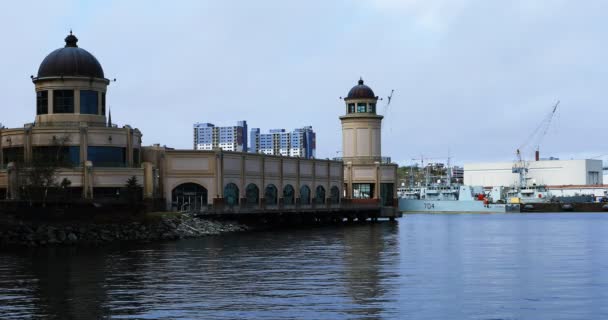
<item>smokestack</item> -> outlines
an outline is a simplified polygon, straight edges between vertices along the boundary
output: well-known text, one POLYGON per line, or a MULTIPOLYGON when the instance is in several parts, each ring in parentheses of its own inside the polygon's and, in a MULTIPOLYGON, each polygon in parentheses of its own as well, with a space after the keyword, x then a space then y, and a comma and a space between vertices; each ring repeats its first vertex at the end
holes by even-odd
POLYGON ((540 159, 539 150, 536 150, 535 153, 535 161, 539 161, 540 159))

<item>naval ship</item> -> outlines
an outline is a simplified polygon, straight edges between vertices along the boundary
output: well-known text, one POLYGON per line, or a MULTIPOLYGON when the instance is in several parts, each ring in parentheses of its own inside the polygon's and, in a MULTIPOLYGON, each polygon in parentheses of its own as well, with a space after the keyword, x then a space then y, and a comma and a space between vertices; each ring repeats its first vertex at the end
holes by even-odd
POLYGON ((519 180, 517 184, 509 188, 495 186, 488 190, 481 186, 455 185, 451 184, 451 174, 448 166, 446 183, 441 183, 444 179, 439 179, 436 184, 429 184, 430 178, 427 171, 425 175, 425 187, 398 188, 399 208, 400 212, 463 213, 492 213, 519 212, 523 209, 534 209, 534 203, 542 203, 549 202, 552 197, 548 190, 543 186, 529 183, 527 163, 520 158, 514 165, 512 172, 518 174, 519 180))
POLYGON ((503 198, 504 190, 502 187, 494 187, 489 193, 485 192, 483 187, 479 186, 451 185, 433 185, 419 188, 401 188, 398 190, 399 196, 399 210, 406 213, 411 212, 452 213, 502 213, 507 212, 507 205, 503 198))

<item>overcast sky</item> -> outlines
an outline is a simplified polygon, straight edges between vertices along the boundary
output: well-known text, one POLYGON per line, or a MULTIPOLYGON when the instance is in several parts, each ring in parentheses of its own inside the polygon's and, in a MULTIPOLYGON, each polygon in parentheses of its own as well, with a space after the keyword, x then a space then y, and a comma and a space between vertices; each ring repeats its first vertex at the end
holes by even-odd
MULTIPOLYGON (((145 145, 159 143, 178 148, 192 148, 192 123, 209 122, 222 126, 233 125, 239 120, 247 120, 250 127, 291 129, 311 124, 317 133, 317 158, 334 157, 341 148, 340 116, 346 110, 341 99, 361 76, 380 98, 396 90, 383 122, 383 154, 404 165, 421 156, 444 160, 449 153, 455 163, 478 161, 513 161, 517 147, 528 143, 524 156, 532 158, 534 142, 527 139, 551 110, 557 100, 562 101, 556 115, 540 145, 542 157, 555 156, 565 159, 587 157, 608 158, 606 90, 608 75, 607 62, 608 1, 519 0, 503 1, 444 0, 170 1, 16 1, 3 3, 0 15, 3 48, 0 52, 1 123, 8 127, 19 127, 35 118, 35 96, 29 75, 36 75, 39 64, 49 52, 64 45, 63 40, 72 27, 81 47, 93 53, 103 66, 106 77, 118 79, 110 85, 107 99, 114 123, 131 125, 142 130, 145 145)), ((383 111, 386 98, 377 108, 383 111)))

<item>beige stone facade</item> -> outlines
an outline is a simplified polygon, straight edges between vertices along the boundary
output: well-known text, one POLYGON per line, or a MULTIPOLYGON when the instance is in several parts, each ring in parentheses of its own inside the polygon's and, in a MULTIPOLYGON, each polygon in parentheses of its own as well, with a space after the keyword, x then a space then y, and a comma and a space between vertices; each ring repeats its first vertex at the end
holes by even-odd
MULTIPOLYGON (((69 188, 82 198, 94 200, 117 199, 129 178, 135 176, 142 187, 144 199, 162 200, 166 210, 195 210, 202 211, 212 208, 223 210, 258 209, 296 210, 340 208, 343 199, 370 199, 371 209, 379 208, 378 204, 391 205, 395 196, 396 165, 385 162, 381 156, 381 116, 375 114, 376 97, 346 97, 347 113, 342 117, 344 162, 214 150, 209 151, 177 150, 160 146, 142 147, 142 132, 127 125, 121 128, 107 121, 105 103, 109 80, 105 78, 100 65, 92 55, 76 46, 77 39, 71 33, 66 39, 66 46, 51 53, 41 64, 38 77, 33 78, 37 100, 35 121, 20 128, 0 128, 0 199, 19 199, 21 187, 19 173, 50 157, 61 157, 64 161, 56 173, 56 181, 69 180, 69 188), (351 104, 361 109, 356 113, 351 104), (74 56, 80 57, 78 61, 72 61, 74 56)), ((365 206, 358 203, 357 210, 365 206)))
POLYGON ((373 91, 360 80, 358 85, 352 88, 348 96, 344 98, 346 113, 340 117, 343 136, 343 155, 346 198, 362 201, 368 199, 380 200, 382 205, 394 206, 396 197, 397 165, 390 162, 388 158, 382 157, 381 140, 381 124, 383 116, 377 114, 376 110, 378 99, 373 93, 373 91))
POLYGON ((165 199, 168 208, 179 211, 185 205, 204 207, 210 204, 220 204, 237 207, 249 206, 253 207, 266 206, 264 207, 297 205, 301 207, 314 204, 339 204, 343 189, 342 162, 337 161, 306 159, 237 152, 213 151, 173 150, 160 147, 144 148, 144 158, 159 170, 156 184, 161 197, 165 199), (180 186, 193 186, 191 193, 183 196, 178 195, 180 186))

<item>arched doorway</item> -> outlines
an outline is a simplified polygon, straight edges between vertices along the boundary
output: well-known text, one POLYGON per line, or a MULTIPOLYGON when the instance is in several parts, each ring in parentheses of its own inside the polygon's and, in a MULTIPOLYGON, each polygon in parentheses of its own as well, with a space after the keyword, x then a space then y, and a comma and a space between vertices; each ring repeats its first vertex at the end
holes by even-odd
POLYGON ((295 201, 295 192, 294 187, 288 184, 284 187, 283 192, 283 201, 284 205, 293 205, 295 201))
POLYGON ((307 185, 303 185, 300 189, 300 198, 301 204, 308 205, 309 205, 311 201, 310 194, 310 189, 307 185))
POLYGON ((269 184, 265 189, 264 200, 265 198, 265 204, 270 205, 276 205, 277 203, 277 189, 275 185, 271 184, 269 184))
POLYGON ((172 190, 172 208, 179 211, 199 211, 207 205, 207 189, 200 185, 195 183, 185 183, 179 185, 172 190))
POLYGON ((224 188, 224 198, 225 204, 232 207, 233 206, 238 205, 239 197, 239 190, 235 183, 228 183, 224 188))
POLYGON ((324 204, 325 202, 325 196, 326 194, 325 189, 324 187, 319 185, 319 186, 316 187, 315 198, 315 203, 318 204, 324 204))
POLYGON ((338 204, 340 201, 340 191, 338 187, 336 186, 332 186, 330 190, 330 203, 333 204, 338 204))
POLYGON ((249 206, 257 206, 259 203, 259 188, 254 184, 252 183, 246 186, 246 205, 249 206))

